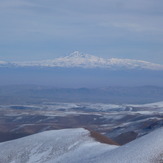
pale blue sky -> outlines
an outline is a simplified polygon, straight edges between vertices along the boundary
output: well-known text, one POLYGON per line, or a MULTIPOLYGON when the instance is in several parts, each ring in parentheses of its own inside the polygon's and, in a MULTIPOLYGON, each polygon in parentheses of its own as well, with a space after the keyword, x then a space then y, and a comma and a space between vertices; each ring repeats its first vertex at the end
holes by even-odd
POLYGON ((0 60, 13 61, 35 60, 50 59, 67 55, 72 52, 77 50, 86 53, 106 58, 114 57, 123 58, 140 59, 163 64, 163 0, 0 0, 0 60))

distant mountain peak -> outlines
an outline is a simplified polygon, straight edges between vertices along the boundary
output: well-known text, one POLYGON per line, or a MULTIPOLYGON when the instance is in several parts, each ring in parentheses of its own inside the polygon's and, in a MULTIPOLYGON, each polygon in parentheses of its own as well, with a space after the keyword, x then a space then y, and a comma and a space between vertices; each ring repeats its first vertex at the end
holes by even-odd
POLYGON ((1 61, 0 62, 0 67, 10 67, 8 66, 27 67, 33 66, 42 67, 72 67, 91 68, 105 68, 113 70, 129 69, 139 69, 158 70, 163 70, 163 65, 152 63, 146 61, 138 60, 127 59, 111 58, 104 58, 88 54, 84 54, 78 51, 74 51, 73 53, 64 57, 56 58, 52 60, 35 61, 27 62, 12 62, 8 63, 1 61))

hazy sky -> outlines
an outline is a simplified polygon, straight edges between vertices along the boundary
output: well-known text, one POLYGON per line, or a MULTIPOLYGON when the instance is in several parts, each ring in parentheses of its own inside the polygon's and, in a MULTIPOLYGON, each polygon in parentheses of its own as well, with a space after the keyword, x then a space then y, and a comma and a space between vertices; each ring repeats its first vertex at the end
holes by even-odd
POLYGON ((51 59, 57 57, 64 56, 77 50, 86 53, 108 58, 112 57, 138 59, 150 61, 163 64, 163 0, 0 0, 0 60, 14 61, 51 59))

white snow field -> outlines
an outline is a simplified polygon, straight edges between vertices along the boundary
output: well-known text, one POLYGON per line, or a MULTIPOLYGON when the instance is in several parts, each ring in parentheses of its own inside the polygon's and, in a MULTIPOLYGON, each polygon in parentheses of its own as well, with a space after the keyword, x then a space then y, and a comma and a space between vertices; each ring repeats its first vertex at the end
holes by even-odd
POLYGON ((151 133, 132 142, 120 147, 113 145, 104 144, 96 141, 95 139, 90 136, 90 132, 88 130, 80 128, 75 129, 67 129, 48 131, 18 139, 2 143, 0 143, 0 163, 163 163, 163 128, 158 129, 151 133))

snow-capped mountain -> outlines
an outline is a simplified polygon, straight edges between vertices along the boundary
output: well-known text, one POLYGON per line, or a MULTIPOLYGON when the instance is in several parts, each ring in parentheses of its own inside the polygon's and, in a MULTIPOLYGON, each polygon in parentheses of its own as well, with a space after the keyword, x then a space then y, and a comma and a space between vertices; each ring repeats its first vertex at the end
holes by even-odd
POLYGON ((90 132, 85 129, 79 128, 77 129, 68 129, 49 131, 44 132, 30 136, 2 143, 0 143, 0 162, 5 163, 38 163, 69 163, 67 162, 76 163, 151 163, 156 162, 161 163, 163 160, 163 137, 162 139, 163 131, 163 127, 147 135, 127 144, 123 146, 119 146, 97 142, 97 140, 91 136, 90 132))
POLYGON ((113 58, 107 59, 91 55, 87 54, 83 54, 77 51, 76 51, 71 54, 67 56, 53 59, 53 60, 34 61, 28 62, 6 62, 0 61, 0 65, 1 67, 8 66, 10 65, 20 67, 18 66, 25 67, 35 66, 40 67, 72 67, 91 68, 99 68, 118 69, 140 69, 159 70, 163 70, 163 65, 156 64, 145 61, 140 60, 124 59, 113 58))

